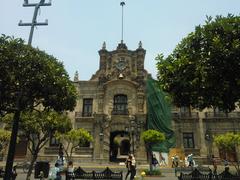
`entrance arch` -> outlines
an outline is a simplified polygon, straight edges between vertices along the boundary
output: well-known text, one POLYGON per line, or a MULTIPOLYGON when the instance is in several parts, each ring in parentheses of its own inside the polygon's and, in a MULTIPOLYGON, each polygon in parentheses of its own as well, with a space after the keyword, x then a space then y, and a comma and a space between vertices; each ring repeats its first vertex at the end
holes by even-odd
POLYGON ((110 145, 109 158, 110 162, 121 162, 126 160, 127 156, 130 151, 130 141, 128 132, 124 131, 115 131, 110 133, 110 145))

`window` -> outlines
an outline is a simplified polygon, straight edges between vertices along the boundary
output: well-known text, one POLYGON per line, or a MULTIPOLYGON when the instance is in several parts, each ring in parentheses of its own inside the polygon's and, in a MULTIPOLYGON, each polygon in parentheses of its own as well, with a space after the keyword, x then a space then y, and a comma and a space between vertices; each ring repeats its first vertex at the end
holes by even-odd
POLYGON ((194 138, 193 133, 183 133, 183 142, 184 148, 194 148, 195 147, 194 144, 194 138))
POLYGON ((50 141, 49 145, 50 147, 54 147, 59 146, 60 143, 58 139, 56 139, 56 136, 55 138, 52 134, 50 137, 50 141))
POLYGON ((184 106, 180 107, 180 115, 184 117, 191 117, 191 113, 190 108, 191 107, 184 106))
POLYGON ((83 99, 83 111, 82 116, 84 117, 88 117, 92 116, 92 109, 93 99, 87 98, 89 99, 83 99))
POLYGON ((121 114, 125 115, 128 114, 127 100, 127 96, 126 95, 118 94, 120 95, 115 95, 114 97, 114 101, 113 114, 121 114))

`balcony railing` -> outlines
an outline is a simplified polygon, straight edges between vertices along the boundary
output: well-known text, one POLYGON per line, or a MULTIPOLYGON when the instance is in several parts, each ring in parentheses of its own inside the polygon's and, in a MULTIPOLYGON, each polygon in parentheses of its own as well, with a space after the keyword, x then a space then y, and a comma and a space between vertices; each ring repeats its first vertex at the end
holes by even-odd
POLYGON ((113 109, 112 114, 113 115, 128 115, 129 113, 127 109, 125 110, 121 110, 113 109))
POLYGON ((94 115, 92 113, 88 112, 75 112, 75 117, 91 117, 94 115))
POLYGON ((173 118, 199 118, 199 116, 198 112, 173 112, 172 114, 173 118))

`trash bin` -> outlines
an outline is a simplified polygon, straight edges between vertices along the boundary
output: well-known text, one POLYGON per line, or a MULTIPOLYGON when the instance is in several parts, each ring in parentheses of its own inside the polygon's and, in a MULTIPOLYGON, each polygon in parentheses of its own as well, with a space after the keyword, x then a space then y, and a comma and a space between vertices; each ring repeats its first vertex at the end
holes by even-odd
POLYGON ((40 174, 41 174, 42 171, 45 179, 46 178, 48 177, 50 165, 48 161, 37 161, 35 165, 35 169, 34 178, 41 178, 40 174))

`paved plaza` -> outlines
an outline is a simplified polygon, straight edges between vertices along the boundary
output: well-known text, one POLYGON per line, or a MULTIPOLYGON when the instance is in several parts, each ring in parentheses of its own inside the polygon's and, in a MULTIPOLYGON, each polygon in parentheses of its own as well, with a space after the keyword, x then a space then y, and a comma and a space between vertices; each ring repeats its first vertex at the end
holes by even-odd
MULTIPOLYGON (((91 165, 89 164, 81 165, 79 163, 79 165, 75 165, 77 168, 80 165, 81 167, 86 171, 91 171, 95 170, 96 171, 101 171, 105 169, 103 168, 109 167, 112 171, 117 172, 122 171, 123 173, 123 180, 125 179, 126 171, 127 173, 125 166, 112 164, 97 164, 91 165)), ((161 180, 177 180, 177 176, 176 178, 174 172, 174 169, 171 168, 161 167, 162 175, 160 178, 161 178, 161 180)), ((144 169, 148 169, 148 165, 147 164, 145 165, 139 165, 137 168, 137 175, 135 176, 139 177, 136 179, 143 180, 155 180, 159 179, 159 177, 146 177, 142 178, 140 175, 141 171, 144 169)), ((26 178, 26 173, 24 173, 22 169, 17 169, 18 174, 17 179, 18 180, 25 180, 26 178)), ((34 175, 34 171, 32 174, 31 180, 35 180, 34 175)), ((63 175, 62 180, 65 180, 65 176, 64 177, 63 175)), ((128 178, 129 179, 130 175, 128 178)))
MULTIPOLYGON (((149 167, 148 163, 144 165, 138 165, 137 168, 137 175, 136 175, 138 180, 155 180, 159 179, 164 180, 175 180, 179 179, 175 176, 175 172, 174 168, 166 167, 160 167, 161 173, 162 171, 162 176, 160 177, 143 177, 143 179, 140 175, 142 171, 142 170, 150 168, 149 167)), ((125 179, 126 171, 127 173, 126 168, 124 165, 114 164, 95 164, 86 163, 82 164, 75 164, 75 167, 79 167, 79 166, 85 170, 85 171, 90 172, 94 170, 95 171, 101 172, 102 171, 107 167, 108 167, 114 172, 118 172, 122 171, 123 173, 123 180, 125 179)), ((17 175, 17 180, 25 180, 26 178, 26 173, 23 172, 23 170, 19 168, 18 170, 17 168, 18 177, 17 175)), ((218 166, 218 173, 222 172, 224 169, 224 167, 222 166, 218 166)), ((31 180, 35 180, 34 176, 34 172, 32 172, 32 175, 31 180)), ((230 169, 234 170, 234 167, 230 167, 230 169)), ((62 180, 65 180, 65 176, 64 177, 63 175, 62 180)), ((212 170, 212 166, 208 166, 211 168, 212 170)), ((3 162, 0 164, 3 165, 3 162)), ((52 166, 53 166, 52 162, 51 165, 52 166)))

